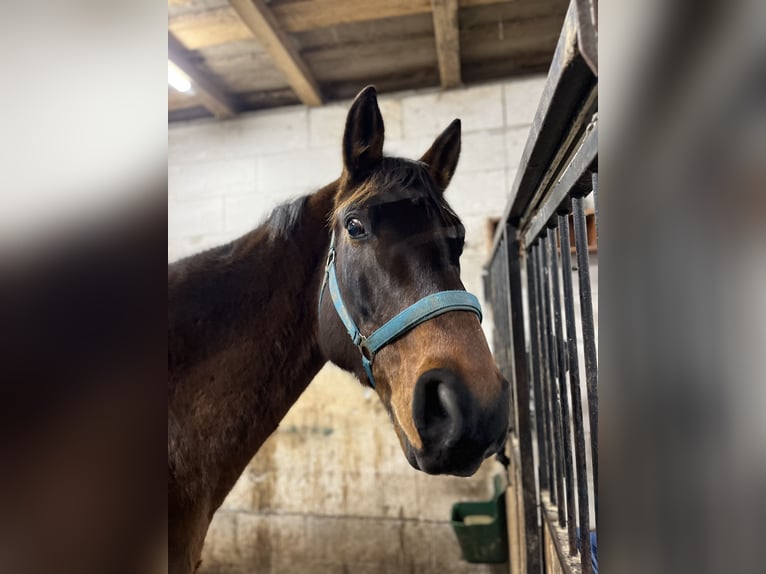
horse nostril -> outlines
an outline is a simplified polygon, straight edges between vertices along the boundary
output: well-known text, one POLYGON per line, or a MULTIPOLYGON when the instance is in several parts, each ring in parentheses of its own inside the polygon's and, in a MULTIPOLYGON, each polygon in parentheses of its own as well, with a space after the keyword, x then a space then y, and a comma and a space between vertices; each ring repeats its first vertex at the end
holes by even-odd
POLYGON ((438 443, 443 446, 456 442, 462 434, 464 418, 461 411, 460 388, 460 383, 456 374, 446 369, 432 369, 422 374, 415 387, 413 401, 413 419, 417 429, 424 443, 438 443))

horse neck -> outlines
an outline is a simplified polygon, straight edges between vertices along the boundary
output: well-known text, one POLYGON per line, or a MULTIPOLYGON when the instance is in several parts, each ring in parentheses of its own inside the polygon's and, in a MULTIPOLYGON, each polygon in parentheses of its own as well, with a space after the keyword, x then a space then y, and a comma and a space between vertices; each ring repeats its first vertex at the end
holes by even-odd
POLYGON ((329 240, 326 224, 335 192, 334 183, 303 200, 277 210, 265 224, 237 241, 175 264, 169 274, 170 331, 169 342, 170 398, 169 455, 184 462, 183 466, 201 475, 196 478, 178 477, 179 482, 191 480, 206 485, 216 507, 250 460, 325 362, 317 342, 317 302, 329 240))

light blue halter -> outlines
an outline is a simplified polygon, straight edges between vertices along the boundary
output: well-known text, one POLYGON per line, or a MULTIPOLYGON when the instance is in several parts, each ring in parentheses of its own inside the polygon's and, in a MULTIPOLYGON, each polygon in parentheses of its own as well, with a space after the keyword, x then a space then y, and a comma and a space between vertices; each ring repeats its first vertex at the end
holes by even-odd
POLYGON ((426 296, 402 311, 368 336, 362 335, 343 302, 339 288, 335 265, 335 235, 333 231, 330 245, 324 278, 319 297, 319 305, 320 309, 325 286, 329 286, 329 291, 336 310, 354 345, 360 350, 363 365, 371 386, 376 387, 371 367, 376 353, 385 346, 422 323, 442 314, 452 311, 467 311, 475 313, 481 322, 482 314, 478 299, 474 295, 464 291, 442 291, 426 296))

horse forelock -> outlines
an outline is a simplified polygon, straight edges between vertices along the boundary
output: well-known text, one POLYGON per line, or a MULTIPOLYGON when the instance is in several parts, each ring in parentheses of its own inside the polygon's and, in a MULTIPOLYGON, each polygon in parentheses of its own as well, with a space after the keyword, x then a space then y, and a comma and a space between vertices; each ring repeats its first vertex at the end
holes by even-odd
POLYGON ((365 182, 355 188, 349 193, 337 197, 334 211, 330 215, 331 220, 352 205, 371 205, 390 202, 393 194, 398 200, 407 195, 412 199, 426 199, 425 206, 447 226, 457 226, 461 223, 459 218, 445 200, 443 192, 438 188, 425 163, 419 161, 393 157, 385 157, 378 168, 372 172, 365 182))

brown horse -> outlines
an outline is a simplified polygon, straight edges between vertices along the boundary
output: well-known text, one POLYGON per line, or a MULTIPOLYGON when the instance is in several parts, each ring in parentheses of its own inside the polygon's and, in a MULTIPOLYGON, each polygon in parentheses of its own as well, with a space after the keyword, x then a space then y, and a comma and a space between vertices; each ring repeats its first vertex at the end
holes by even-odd
MULTIPOLYGON (((195 571, 210 520, 245 467, 327 360, 355 374, 363 384, 371 384, 357 347, 351 341, 323 285, 332 233, 337 281, 346 309, 362 333, 372 333, 404 308, 433 293, 448 290, 464 291, 459 268, 465 229, 442 197, 456 167, 460 151, 460 121, 455 119, 419 161, 383 157, 384 127, 374 88, 368 87, 357 96, 348 114, 342 148, 344 167, 339 179, 314 193, 277 208, 264 224, 236 241, 169 265, 168 282, 169 312, 169 410, 168 433, 169 485, 169 561, 172 574, 195 571)), ((377 352, 372 368, 376 391, 387 408, 405 455, 413 467, 434 474, 470 475, 504 443, 508 425, 509 385, 499 374, 475 314, 455 309, 422 323, 377 352)))

